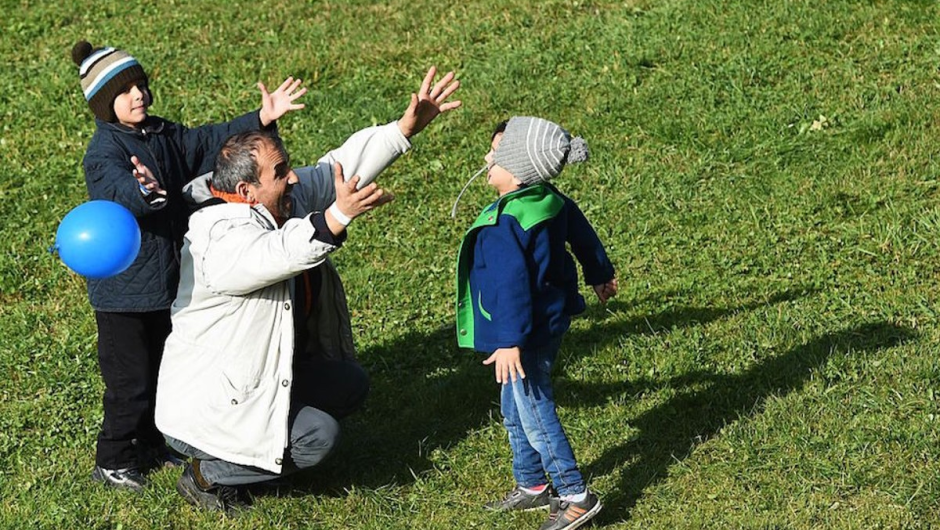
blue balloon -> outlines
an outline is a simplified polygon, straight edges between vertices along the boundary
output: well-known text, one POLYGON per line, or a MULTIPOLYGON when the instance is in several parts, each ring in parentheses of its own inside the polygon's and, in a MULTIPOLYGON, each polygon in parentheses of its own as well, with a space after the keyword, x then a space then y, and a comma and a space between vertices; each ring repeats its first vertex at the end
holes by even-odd
POLYGON ((141 239, 140 230, 136 220, 129 210, 117 203, 103 200, 94 200, 78 206, 71 210, 62 220, 57 230, 54 250, 58 251, 60 258, 72 271, 91 279, 102 279, 114 276, 126 270, 135 260, 139 252, 141 239))

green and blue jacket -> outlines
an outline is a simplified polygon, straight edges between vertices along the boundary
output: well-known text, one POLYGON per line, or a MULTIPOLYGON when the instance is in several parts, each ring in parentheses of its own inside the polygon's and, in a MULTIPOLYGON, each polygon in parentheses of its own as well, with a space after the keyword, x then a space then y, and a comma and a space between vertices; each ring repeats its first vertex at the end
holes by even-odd
POLYGON ((498 348, 518 346, 523 349, 540 345, 564 333, 570 325, 570 317, 584 311, 586 303, 578 290, 578 275, 574 260, 567 250, 568 244, 582 266, 586 283, 592 285, 604 284, 614 278, 614 269, 596 233, 575 203, 548 183, 525 187, 504 195, 484 209, 467 232, 459 249, 457 269, 457 334, 459 346, 490 353, 498 348))

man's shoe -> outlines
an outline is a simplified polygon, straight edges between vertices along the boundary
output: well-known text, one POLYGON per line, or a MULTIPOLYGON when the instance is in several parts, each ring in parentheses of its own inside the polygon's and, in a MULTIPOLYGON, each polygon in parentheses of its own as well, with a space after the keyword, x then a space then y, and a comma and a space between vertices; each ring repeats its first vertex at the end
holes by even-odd
POLYGON ((198 468, 198 460, 194 459, 193 463, 186 465, 180 478, 177 482, 176 489, 187 502, 198 507, 214 511, 220 511, 231 514, 248 507, 248 503, 240 497, 238 489, 232 486, 220 485, 203 486, 199 484, 205 480, 197 480, 198 468))
POLYGON ((530 494, 517 485, 514 489, 507 494, 502 500, 490 502, 485 505, 485 508, 495 511, 511 511, 515 510, 528 511, 542 509, 549 506, 552 493, 551 486, 546 486, 539 494, 530 494))
POLYGON ((135 468, 111 469, 107 469, 96 465, 92 475, 92 479, 111 487, 131 490, 140 492, 147 486, 148 482, 139 469, 135 468))
POLYGON ((549 519, 542 525, 539 530, 572 530, 577 528, 588 522, 592 518, 601 510, 602 506, 598 498, 595 494, 588 492, 586 497, 583 501, 578 503, 567 501, 553 497, 551 502, 549 519))

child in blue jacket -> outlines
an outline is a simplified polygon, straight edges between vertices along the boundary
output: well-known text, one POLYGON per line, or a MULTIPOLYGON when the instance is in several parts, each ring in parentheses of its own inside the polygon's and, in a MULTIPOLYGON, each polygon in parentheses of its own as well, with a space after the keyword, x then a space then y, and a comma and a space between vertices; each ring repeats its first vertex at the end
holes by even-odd
POLYGON ((463 239, 458 259, 457 333, 459 345, 490 354, 483 364, 495 364, 496 381, 501 383, 501 408, 513 456, 513 473, 517 486, 503 499, 486 505, 494 510, 526 510, 551 506, 549 518, 539 530, 573 529, 585 523, 600 511, 601 504, 597 496, 588 490, 556 411, 550 374, 563 337, 570 324, 570 317, 585 310, 585 301, 578 291, 578 271, 566 243, 582 265, 586 283, 592 286, 602 303, 618 292, 613 267, 597 235, 576 204, 548 182, 568 164, 587 160, 587 146, 582 138, 573 138, 557 124, 534 117, 515 117, 497 127, 486 159, 488 183, 496 189, 500 197, 480 214, 463 239))
POLYGON ((96 465, 91 478, 110 486, 141 490, 146 484, 144 473, 153 466, 182 463, 168 452, 163 437, 154 424, 156 380, 165 341, 170 331, 170 307, 175 297, 179 279, 179 251, 188 222, 182 194, 183 185, 196 176, 213 170, 217 151, 229 136, 242 132, 274 127, 277 119, 289 111, 304 107, 293 102, 307 90, 299 88, 301 82, 289 78, 271 94, 259 83, 262 96, 262 108, 225 123, 191 128, 147 114, 153 98, 144 69, 132 55, 112 47, 96 48, 82 40, 72 48, 72 60, 78 65, 82 91, 96 119, 96 131, 89 144, 83 162, 89 198, 115 201, 134 213, 142 233, 139 255, 126 271, 106 279, 88 279, 87 289, 98 327, 98 359, 105 387, 103 402, 104 416, 97 443, 96 465))

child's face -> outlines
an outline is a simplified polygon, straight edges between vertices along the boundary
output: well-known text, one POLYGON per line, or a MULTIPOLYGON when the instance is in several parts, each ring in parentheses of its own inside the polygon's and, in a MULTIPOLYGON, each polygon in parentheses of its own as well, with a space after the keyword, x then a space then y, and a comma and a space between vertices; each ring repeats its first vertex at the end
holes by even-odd
POLYGON ((491 145, 491 149, 485 157, 488 168, 487 176, 488 180, 488 184, 495 188, 500 196, 515 190, 519 188, 521 183, 507 170, 494 163, 494 154, 503 136, 503 133, 497 133, 493 138, 491 145))
POLYGON ((113 109, 118 121, 126 126, 135 127, 142 123, 147 117, 147 109, 151 103, 152 99, 148 86, 144 83, 139 81, 129 82, 124 89, 115 99, 113 105, 113 109))

